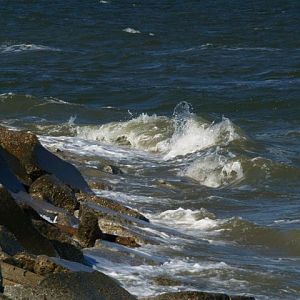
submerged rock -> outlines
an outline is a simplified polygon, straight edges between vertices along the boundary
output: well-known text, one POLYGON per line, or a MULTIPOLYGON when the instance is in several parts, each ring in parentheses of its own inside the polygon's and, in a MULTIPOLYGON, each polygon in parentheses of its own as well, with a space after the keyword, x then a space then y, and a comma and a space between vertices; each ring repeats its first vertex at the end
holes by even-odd
POLYGON ((123 175, 124 173, 119 167, 112 165, 105 165, 102 169, 104 172, 109 173, 115 175, 123 175))
POLYGON ((79 204, 72 189, 58 179, 56 176, 47 174, 40 177, 31 184, 29 191, 32 194, 39 194, 39 196, 52 204, 61 208, 63 208, 72 213, 79 208, 79 204))
POLYGON ((153 280, 153 281, 156 285, 167 286, 180 286, 181 284, 181 282, 180 281, 167 276, 162 276, 164 275, 156 277, 153 280))
POLYGON ((103 182, 99 181, 93 181, 89 182, 89 185, 91 189, 102 190, 112 190, 112 187, 109 185, 103 182))
POLYGON ((157 296, 151 297, 141 298, 144 300, 255 300, 255 298, 254 297, 242 296, 229 296, 225 294, 217 293, 204 292, 194 291, 188 291, 184 292, 177 292, 165 293, 157 296))

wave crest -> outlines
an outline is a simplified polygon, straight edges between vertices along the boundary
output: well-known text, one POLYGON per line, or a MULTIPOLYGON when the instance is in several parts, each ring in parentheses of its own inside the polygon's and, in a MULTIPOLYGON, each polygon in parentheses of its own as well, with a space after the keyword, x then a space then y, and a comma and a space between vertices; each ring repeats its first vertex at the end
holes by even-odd
POLYGON ((79 137, 91 140, 98 140, 106 143, 123 145, 146 151, 161 153, 166 161, 178 156, 196 152, 213 146, 222 145, 226 145, 232 141, 241 138, 232 122, 224 117, 220 123, 210 123, 203 119, 198 117, 191 112, 191 106, 186 102, 181 102, 175 107, 173 118, 170 118, 162 116, 142 114, 137 117, 125 122, 115 122, 106 124, 99 126, 87 126, 78 128, 77 133, 79 137))

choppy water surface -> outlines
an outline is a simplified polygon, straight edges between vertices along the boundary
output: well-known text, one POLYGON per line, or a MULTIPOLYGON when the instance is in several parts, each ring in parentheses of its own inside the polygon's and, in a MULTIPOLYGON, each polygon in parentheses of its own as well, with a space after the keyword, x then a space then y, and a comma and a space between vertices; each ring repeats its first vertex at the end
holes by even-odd
POLYGON ((95 190, 101 195, 107 196, 140 210, 152 220, 153 224, 139 229, 158 243, 138 248, 122 258, 105 257, 96 251, 86 253, 88 259, 100 270, 120 280, 125 287, 138 296, 155 294, 166 291, 194 289, 256 295, 256 299, 300 299, 300 216, 299 191, 300 168, 299 150, 300 124, 299 80, 300 52, 299 31, 300 7, 298 1, 242 1, 16 1, 0 1, 0 122, 6 126, 29 129, 38 134, 43 144, 52 149, 60 148, 78 166, 88 180, 100 177, 114 187, 112 191, 95 190), (95 171, 104 161, 120 166, 124 175, 111 175, 95 171), (156 280, 162 276, 173 280, 173 286, 166 286, 156 280))

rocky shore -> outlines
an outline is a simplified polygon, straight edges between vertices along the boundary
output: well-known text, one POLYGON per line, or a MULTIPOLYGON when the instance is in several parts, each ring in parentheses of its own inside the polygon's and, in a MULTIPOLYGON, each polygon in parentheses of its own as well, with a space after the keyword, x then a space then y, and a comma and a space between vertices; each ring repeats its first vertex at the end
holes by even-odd
MULTIPOLYGON (((113 260, 114 251, 110 251, 109 245, 118 245, 124 248, 135 248, 145 244, 154 244, 158 242, 138 230, 150 222, 147 218, 137 211, 127 207, 111 199, 100 197, 94 194, 90 186, 95 186, 105 189, 111 188, 101 181, 88 184, 79 171, 71 164, 60 158, 58 153, 54 154, 43 147, 35 135, 24 131, 13 131, 0 126, 0 276, 0 298, 7 299, 137 299, 113 279, 91 268, 91 263, 85 259, 83 252, 97 248, 102 255, 111 256, 113 260)), ((209 293, 191 291, 165 294, 146 299, 168 300, 175 299, 255 299, 251 297, 209 293)), ((117 173, 122 171, 113 166, 108 166, 106 171, 117 173)))

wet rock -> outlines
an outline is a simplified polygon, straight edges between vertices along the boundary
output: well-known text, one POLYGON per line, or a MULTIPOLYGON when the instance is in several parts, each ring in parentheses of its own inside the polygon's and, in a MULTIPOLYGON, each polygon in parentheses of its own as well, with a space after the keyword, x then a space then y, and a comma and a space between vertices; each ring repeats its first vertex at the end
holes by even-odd
POLYGON ((104 172, 109 173, 115 175, 121 175, 125 173, 118 167, 113 165, 105 165, 102 169, 104 172))
POLYGON ((128 140, 126 136, 120 136, 116 139, 116 143, 118 143, 118 145, 123 146, 131 146, 131 144, 129 140, 128 140))
POLYGON ((10 255, 14 255, 20 252, 24 251, 24 249, 20 243, 18 241, 14 235, 3 226, 0 225, 0 249, 6 253, 10 255))
POLYGON ((91 189, 106 190, 112 190, 112 187, 109 185, 103 182, 97 181, 93 181, 89 182, 89 185, 91 189))
POLYGON ((140 247, 141 246, 137 243, 135 239, 131 237, 121 236, 114 235, 110 234, 102 234, 102 239, 111 242, 118 243, 118 244, 133 248, 138 247, 140 247))
POLYGON ((79 190, 87 192, 91 192, 90 188, 78 170, 72 165, 62 160, 50 152, 41 145, 35 135, 31 133, 23 131, 14 131, 0 126, 0 146, 8 153, 18 160, 20 164, 32 180, 35 180, 46 173, 53 174, 63 182, 75 190, 79 190))
POLYGON ((164 286, 179 286, 181 285, 180 281, 177 280, 169 277, 164 276, 160 276, 153 279, 154 284, 164 286))
POLYGON ((98 221, 99 226, 102 232, 107 234, 114 235, 119 237, 120 244, 126 245, 122 241, 121 237, 122 238, 129 241, 130 240, 129 246, 133 247, 137 247, 143 244, 158 244, 158 242, 150 237, 148 234, 146 237, 145 233, 135 226, 130 226, 129 224, 125 224, 121 221, 116 219, 110 218, 112 217, 108 215, 104 216, 104 214, 98 221))
POLYGON ((35 229, 29 217, 25 214, 12 197, 5 189, 0 187, 0 225, 4 226, 11 232, 12 232, 19 242, 25 249, 34 254, 46 254, 50 256, 56 256, 56 252, 52 244, 35 229))
POLYGON ((115 211, 105 207, 100 206, 94 203, 86 202, 85 205, 89 207, 98 218, 99 227, 103 233, 107 234, 114 235, 126 238, 133 238, 136 244, 148 244, 146 243, 155 244, 159 244, 159 241, 156 239, 155 234, 151 234, 151 236, 147 233, 143 232, 141 228, 146 227, 151 227, 151 223, 148 223, 141 220, 115 211))
POLYGON ((79 193, 77 194, 76 194, 78 202, 79 201, 89 202, 93 202, 101 206, 107 208, 120 213, 133 217, 146 222, 149 222, 149 220, 137 211, 121 204, 116 201, 107 198, 101 197, 95 195, 91 195, 83 193, 79 193))
POLYGON ((229 296, 225 294, 217 293, 202 292, 196 291, 188 291, 184 292, 181 292, 167 293, 152 297, 141 298, 144 300, 254 300, 256 299, 252 297, 242 296, 229 296))
POLYGON ((79 211, 80 219, 80 224, 78 230, 77 237, 80 243, 83 247, 90 247, 94 246, 96 240, 100 238, 102 238, 102 233, 99 227, 98 222, 98 218, 97 216, 91 208, 86 205, 82 204, 80 207, 80 213, 79 211))
POLYGON ((40 177, 31 184, 29 191, 32 194, 39 194, 39 197, 41 197, 52 204, 59 207, 63 208, 72 213, 79 207, 79 204, 72 189, 60 181, 56 176, 47 174, 40 177))
POLYGON ((122 245, 134 248, 136 247, 140 247, 140 246, 133 237, 130 237, 116 236, 115 242, 122 245))
POLYGON ((34 288, 28 288, 20 286, 16 286, 12 288, 8 288, 4 291, 6 295, 14 299, 31 299, 35 300, 39 299, 52 300, 67 300, 65 299, 76 300, 86 299, 95 300, 132 300, 137 299, 126 291, 126 290, 119 286, 117 282, 105 275, 99 272, 75 272, 71 273, 65 273, 53 274, 48 276, 34 288))

